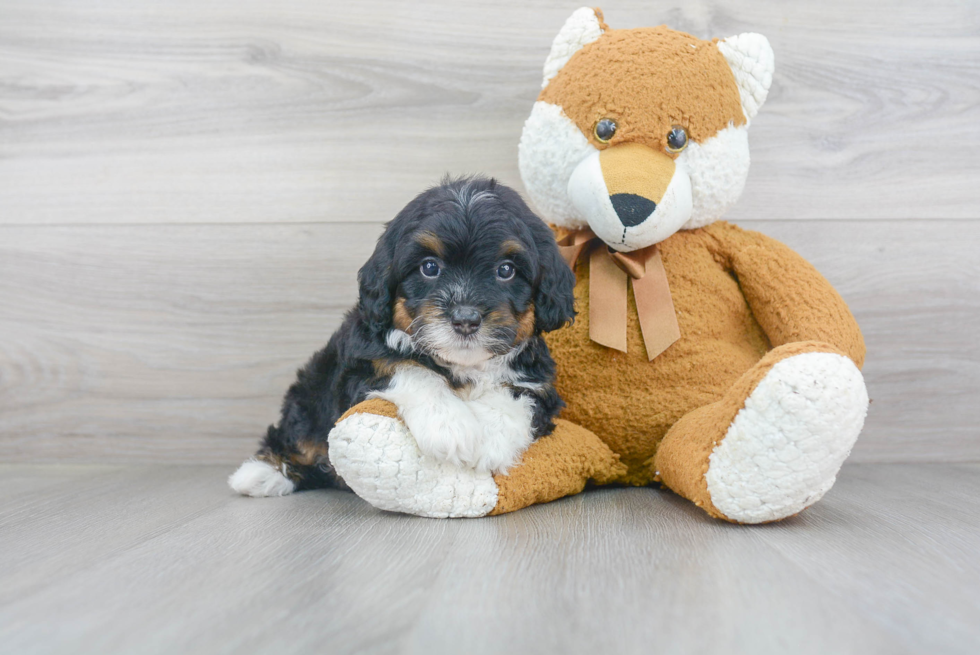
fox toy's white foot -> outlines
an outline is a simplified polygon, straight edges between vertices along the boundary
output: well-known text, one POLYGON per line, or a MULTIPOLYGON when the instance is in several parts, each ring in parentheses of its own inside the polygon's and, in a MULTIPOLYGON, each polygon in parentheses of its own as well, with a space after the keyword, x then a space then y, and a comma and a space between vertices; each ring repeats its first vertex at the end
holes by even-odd
POLYGON ((352 413, 338 422, 329 435, 329 458, 336 471, 359 497, 380 509, 436 518, 485 516, 496 506, 499 490, 490 472, 481 472, 422 454, 414 437, 400 419, 371 413, 352 413))
POLYGON ((759 523, 778 520, 795 514, 819 500, 832 486, 841 465, 850 452, 863 426, 869 400, 862 375, 850 359, 834 353, 810 352, 789 357, 775 364, 751 393, 722 440, 711 454, 705 479, 712 504, 729 519, 742 523, 759 523))

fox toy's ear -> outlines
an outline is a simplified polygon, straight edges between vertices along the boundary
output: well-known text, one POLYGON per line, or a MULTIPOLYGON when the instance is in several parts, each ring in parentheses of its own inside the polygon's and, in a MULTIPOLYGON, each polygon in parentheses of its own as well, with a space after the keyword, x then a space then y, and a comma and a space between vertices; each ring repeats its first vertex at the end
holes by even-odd
POLYGON ((567 20, 554 40, 548 57, 545 62, 542 88, 546 87, 573 55, 585 45, 598 39, 606 28, 602 20, 601 10, 584 7, 575 11, 567 20))
POLYGON ((718 42, 718 48, 727 61, 733 72, 739 89, 742 108, 747 120, 753 119, 765 101, 772 82, 774 67, 774 54, 769 42, 763 35, 755 33, 743 33, 718 42))

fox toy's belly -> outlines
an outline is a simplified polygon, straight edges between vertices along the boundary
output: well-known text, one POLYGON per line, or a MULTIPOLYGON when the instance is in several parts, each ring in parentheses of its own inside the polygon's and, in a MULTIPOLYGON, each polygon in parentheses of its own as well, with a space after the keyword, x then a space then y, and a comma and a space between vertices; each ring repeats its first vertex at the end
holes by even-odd
POLYGON ((589 264, 580 261, 576 268, 577 282, 575 290, 577 317, 574 324, 545 337, 558 366, 556 387, 568 405, 561 417, 590 429, 618 453, 630 470, 623 482, 642 485, 652 481, 653 472, 645 465, 670 427, 686 413, 719 399, 741 375, 757 362, 771 346, 744 298, 736 279, 728 272, 724 258, 714 251, 712 238, 703 229, 677 233, 660 245, 681 333, 680 339, 651 362, 647 359, 631 288, 628 301, 627 354, 595 343, 589 339, 589 264))

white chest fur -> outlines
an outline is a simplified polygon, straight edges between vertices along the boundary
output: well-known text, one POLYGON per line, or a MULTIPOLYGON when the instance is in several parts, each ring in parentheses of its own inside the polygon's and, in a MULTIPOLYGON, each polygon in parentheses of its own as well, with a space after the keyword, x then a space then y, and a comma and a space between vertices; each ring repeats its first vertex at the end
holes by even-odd
POLYGON ((423 454, 482 472, 504 473, 515 464, 532 441, 532 400, 525 396, 515 398, 505 383, 514 384, 507 362, 491 360, 479 367, 458 368, 457 377, 470 383, 459 392, 453 391, 443 377, 422 366, 404 365, 396 372, 386 390, 372 394, 395 404, 423 454))

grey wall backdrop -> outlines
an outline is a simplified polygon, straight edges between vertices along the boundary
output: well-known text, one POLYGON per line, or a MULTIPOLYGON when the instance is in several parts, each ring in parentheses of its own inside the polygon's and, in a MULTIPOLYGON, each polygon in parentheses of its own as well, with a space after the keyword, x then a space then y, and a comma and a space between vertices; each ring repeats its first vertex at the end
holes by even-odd
MULTIPOLYGON (((540 70, 553 36, 578 2, 214 1, 88 0, 0 3, 0 461, 235 462, 251 452, 297 367, 326 340, 356 296, 355 275, 385 222, 417 192, 447 173, 490 173, 521 190, 515 154, 521 127, 540 86, 540 70)), ((754 30, 768 35, 776 54, 776 74, 769 100, 752 126, 753 167, 746 192, 730 220, 781 239, 813 261, 849 301, 864 330, 870 351, 865 371, 874 404, 852 461, 980 461, 980 262, 980 4, 956 0, 793 3, 696 1, 682 3, 608 2, 602 6, 613 28, 666 24, 704 38, 754 30)))

